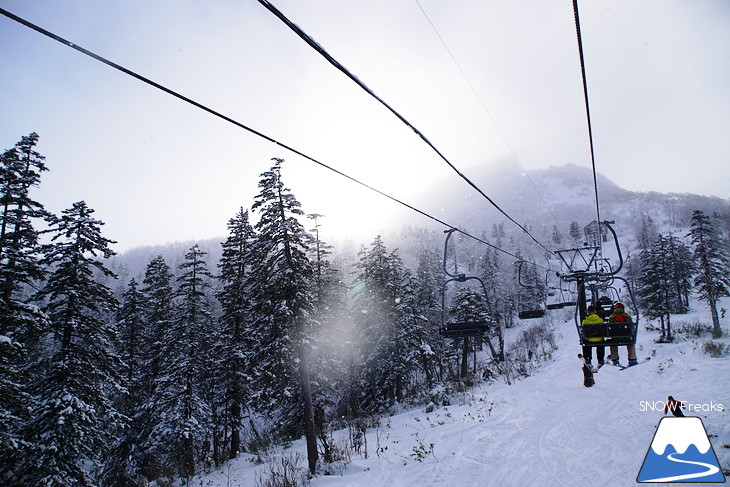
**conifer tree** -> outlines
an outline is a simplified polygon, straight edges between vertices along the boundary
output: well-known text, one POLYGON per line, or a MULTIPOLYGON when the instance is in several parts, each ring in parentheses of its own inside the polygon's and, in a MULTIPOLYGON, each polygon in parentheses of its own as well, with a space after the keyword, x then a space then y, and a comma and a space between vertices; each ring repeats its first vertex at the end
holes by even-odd
POLYGON ((655 223, 651 217, 647 215, 642 215, 641 221, 641 225, 638 231, 639 248, 642 250, 647 250, 653 245, 657 235, 660 233, 655 223))
POLYGON ((119 306, 112 290, 96 281, 94 274, 110 277, 115 276, 97 257, 109 257, 114 254, 108 245, 114 242, 101 236, 101 221, 92 218, 93 211, 82 201, 65 211, 54 225, 53 245, 49 249, 45 261, 55 268, 37 298, 46 300, 45 309, 52 321, 54 345, 47 354, 42 375, 32 389, 39 401, 21 431, 34 446, 24 456, 15 481, 20 485, 66 486, 71 485, 96 485, 94 478, 110 442, 110 435, 123 419, 113 406, 110 395, 122 392, 123 362, 111 351, 117 332, 107 315, 119 306))
POLYGON ((429 351, 424 346, 427 342, 425 334, 425 323, 416 313, 414 292, 410 273, 404 266, 396 251, 389 252, 379 235, 373 242, 369 250, 362 249, 358 266, 360 272, 355 282, 355 309, 359 362, 359 405, 363 413, 381 412, 395 403, 403 400, 410 373, 423 358, 418 355, 429 351))
POLYGON ((165 475, 171 475, 169 463, 165 456, 170 446, 153 433, 157 425, 162 424, 167 412, 155 405, 163 401, 165 393, 162 377, 164 352, 166 348, 166 334, 172 329, 173 317, 173 275, 163 257, 159 255, 151 260, 147 265, 143 282, 144 286, 140 291, 144 299, 144 315, 145 331, 142 336, 140 356, 143 365, 140 380, 140 409, 134 413, 135 424, 139 429, 137 444, 131 453, 133 460, 139 462, 142 474, 147 478, 153 480, 165 475))
POLYGON ((701 299, 707 302, 710 309, 713 326, 713 334, 719 338, 722 334, 717 307, 717 302, 719 298, 730 295, 730 259, 728 255, 727 244, 723 240, 721 234, 712 220, 700 210, 695 210, 692 215, 691 228, 688 234, 694 247, 693 254, 697 268, 697 272, 694 282, 695 288, 701 299))
POLYGON ((311 214, 307 217, 312 220, 314 225, 310 230, 311 240, 309 246, 313 272, 312 282, 314 327, 312 331, 313 340, 310 363, 313 401, 316 431, 320 440, 322 456, 325 462, 334 462, 332 445, 326 430, 326 425, 334 410, 341 403, 347 380, 347 372, 351 356, 351 340, 353 331, 346 304, 347 288, 343 281, 341 272, 330 259, 332 246, 323 241, 320 234, 320 220, 323 215, 311 214))
POLYGON ((118 313, 117 326, 119 333, 119 348, 123 360, 126 365, 126 381, 127 391, 117 399, 117 407, 128 419, 118 433, 118 438, 107 460, 102 476, 104 484, 125 487, 134 487, 142 485, 142 466, 139 446, 143 428, 141 421, 143 417, 141 413, 144 407, 145 399, 143 381, 145 366, 143 350, 145 329, 145 300, 135 279, 131 279, 122 297, 122 302, 118 313))
POLYGON ((557 225, 553 225, 552 234, 552 242, 557 245, 558 245, 562 244, 563 240, 563 235, 558 228, 557 225))
POLYGON ((249 222, 248 211, 242 208, 228 223, 229 236, 222 245, 223 253, 219 266, 222 288, 218 294, 218 299, 222 307, 222 314, 220 318, 222 333, 221 359, 226 362, 217 367, 223 371, 225 390, 225 413, 224 430, 228 432, 228 444, 227 449, 229 458, 234 458, 241 450, 241 424, 243 411, 246 406, 248 375, 247 366, 253 366, 247 359, 248 353, 248 340, 245 333, 251 322, 251 305, 247 283, 249 271, 253 265, 252 243, 256 233, 249 222))
POLYGON ((571 221, 569 228, 569 235, 573 243, 576 244, 580 242, 581 236, 582 235, 580 229, 579 224, 575 221, 571 221))
POLYGON ((674 302, 672 292, 673 288, 670 284, 671 269, 669 260, 667 239, 662 235, 658 235, 651 247, 641 252, 641 266, 640 285, 638 292, 646 318, 659 318, 661 323, 662 339, 672 341, 670 314, 673 310, 674 302))
POLYGON ((252 397, 263 411, 279 410, 284 415, 283 422, 299 434, 303 431, 306 437, 309 470, 314 473, 318 459, 310 366, 313 319, 313 299, 311 288, 313 269, 307 254, 309 237, 297 218, 303 215, 300 204, 281 180, 282 159, 274 158, 275 163, 270 170, 262 173, 259 184, 260 192, 251 208, 259 213, 260 219, 255 226, 257 237, 254 244, 255 266, 250 275, 250 286, 254 322, 248 332, 252 342, 252 359, 255 364, 256 374, 253 378, 252 397))
POLYGON ((671 235, 668 235, 668 257, 671 264, 671 272, 670 279, 674 288, 673 293, 676 298, 676 302, 675 313, 686 313, 689 309, 689 296, 691 292, 692 284, 692 278, 695 268, 690 249, 679 239, 671 235))
POLYGON ((504 279, 505 273, 502 267, 502 262, 496 250, 486 249, 481 262, 480 275, 487 293, 486 298, 489 302, 492 313, 492 328, 488 336, 482 339, 487 345, 494 360, 501 362, 504 358, 504 338, 503 329, 513 327, 512 315, 514 311, 514 303, 515 297, 514 284, 511 279, 504 279), (492 335, 497 338, 499 350, 495 349, 491 339, 492 335))
POLYGON ((18 297, 23 286, 43 277, 44 273, 40 261, 39 235, 33 224, 33 219, 44 219, 50 222, 51 216, 42 205, 30 198, 30 190, 40 184, 41 173, 47 170, 44 157, 33 149, 38 141, 38 134, 32 133, 24 137, 11 149, 3 153, 0 158, 0 335, 8 335, 18 328, 20 318, 14 315, 27 313, 28 309, 23 307, 18 297))
POLYGON ((48 328, 47 318, 39 309, 28 302, 28 291, 34 282, 45 276, 44 268, 40 261, 40 249, 38 233, 33 225, 33 219, 51 219, 41 204, 31 199, 29 190, 39 185, 42 172, 47 170, 43 157, 33 149, 39 139, 36 133, 31 133, 16 144, 14 148, 6 151, 0 155, 0 464, 10 465, 11 457, 18 455, 20 446, 28 446, 18 435, 18 428, 21 422, 28 418, 27 413, 33 406, 33 396, 27 392, 27 386, 32 380, 26 372, 32 350, 42 331, 48 328))
POLYGON ((418 263, 414 279, 414 302, 418 315, 426 318, 427 322, 425 326, 426 340, 423 358, 423 367, 426 377, 426 382, 429 387, 443 376, 440 366, 441 360, 445 352, 445 342, 440 336, 438 331, 441 326, 441 300, 443 289, 443 265, 441 252, 435 249, 423 248, 418 255, 418 263))
POLYGON ((207 294, 211 277, 204 259, 205 253, 195 244, 185 255, 185 259, 179 266, 178 287, 176 292, 171 327, 164 333, 163 354, 156 386, 159 395, 155 406, 165 412, 154 426, 151 435, 156 439, 162 454, 162 461, 175 466, 177 474, 186 479, 194 475, 197 462, 202 459, 203 445, 210 416, 209 391, 204 375, 210 369, 208 360, 213 328, 210 304, 207 294))

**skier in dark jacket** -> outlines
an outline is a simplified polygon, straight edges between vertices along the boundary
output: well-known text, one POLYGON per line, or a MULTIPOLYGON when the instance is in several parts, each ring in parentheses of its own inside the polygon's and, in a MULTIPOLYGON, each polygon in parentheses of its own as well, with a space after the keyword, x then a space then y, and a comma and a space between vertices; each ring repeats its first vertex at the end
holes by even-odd
POLYGON ((665 406, 664 411, 665 416, 670 410, 674 416, 679 417, 684 417, 682 410, 681 410, 683 406, 682 401, 675 400, 672 396, 668 396, 668 400, 665 406))

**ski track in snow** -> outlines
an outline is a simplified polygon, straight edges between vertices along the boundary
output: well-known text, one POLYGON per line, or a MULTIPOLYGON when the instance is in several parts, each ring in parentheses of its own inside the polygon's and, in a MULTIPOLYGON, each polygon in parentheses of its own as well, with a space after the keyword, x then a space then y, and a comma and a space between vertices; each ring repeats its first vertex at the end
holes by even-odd
MULTIPOLYGON (((640 331, 637 353, 640 360, 653 354, 649 362, 625 371, 612 367, 604 367, 595 375, 596 386, 584 388, 582 373, 576 355, 580 350, 572 321, 557 325, 558 349, 554 353, 554 360, 543 364, 532 375, 509 386, 505 384, 485 385, 465 394, 463 404, 438 407, 429 414, 418 408, 390 417, 389 424, 367 433, 368 459, 352 453, 352 461, 341 475, 318 476, 311 480, 311 487, 407 487, 411 486, 500 487, 615 487, 658 484, 636 484, 636 479, 663 411, 640 411, 640 401, 664 401, 670 393, 679 399, 696 403, 722 403, 726 410, 722 412, 701 412, 687 415, 701 415, 708 433, 719 435, 710 438, 721 464, 727 468, 727 456, 720 445, 730 444, 730 389, 726 386, 730 375, 730 359, 711 359, 701 351, 706 338, 669 344, 654 344, 655 332, 640 331), (428 448, 432 442, 433 452, 416 461, 412 454, 419 444, 428 448), (376 454, 377 444, 386 449, 376 454)), ((241 466, 240 485, 252 485, 255 479, 254 466, 241 466)), ((291 450, 304 451, 303 441, 296 441, 291 450)), ((620 347, 621 362, 626 362, 626 347, 620 347)), ((227 485, 227 481, 213 481, 210 485, 227 485)))

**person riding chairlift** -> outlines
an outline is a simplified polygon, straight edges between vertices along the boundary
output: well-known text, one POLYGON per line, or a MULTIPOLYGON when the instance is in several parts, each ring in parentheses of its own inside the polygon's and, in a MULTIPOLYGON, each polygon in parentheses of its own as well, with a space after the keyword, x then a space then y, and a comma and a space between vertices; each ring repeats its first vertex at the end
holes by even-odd
MULTIPOLYGON (((605 346, 589 347, 591 346, 582 346, 582 355, 587 365, 592 368, 592 348, 596 348, 596 356, 599 366, 604 365, 605 346)), ((604 323, 604 319, 598 315, 595 307, 592 305, 587 307, 587 313, 586 318, 582 321, 582 325, 600 324, 604 323)), ((588 340, 591 341, 590 337, 588 340)))
MULTIPOLYGON (((621 302, 616 302, 613 306, 613 311, 608 320, 609 323, 633 323, 632 317, 625 312, 625 305, 621 302)), ((627 345, 628 365, 631 366, 638 364, 635 344, 627 345)), ((618 346, 612 345, 610 349, 609 361, 610 359, 614 365, 619 365, 619 361, 618 346)))

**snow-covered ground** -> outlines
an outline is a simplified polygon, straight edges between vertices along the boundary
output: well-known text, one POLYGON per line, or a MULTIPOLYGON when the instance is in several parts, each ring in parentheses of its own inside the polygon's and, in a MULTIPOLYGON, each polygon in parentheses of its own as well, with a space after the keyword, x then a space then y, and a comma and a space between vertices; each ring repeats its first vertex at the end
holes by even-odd
MULTIPOLYGON (((312 487, 449 486, 534 486, 633 486, 663 412, 650 410, 649 405, 663 406, 668 394, 699 407, 688 414, 701 417, 722 468, 730 468, 730 366, 730 358, 713 358, 704 352, 704 345, 711 337, 694 338, 681 335, 674 344, 654 344, 657 333, 640 330, 637 352, 640 360, 652 356, 650 361, 625 370, 605 365, 596 375, 596 386, 585 389, 577 355, 580 351, 573 322, 554 319, 559 347, 551 361, 543 364, 529 377, 510 385, 500 384, 483 385, 464 394, 460 404, 437 407, 429 413, 423 407, 382 419, 381 426, 367 432, 367 457, 353 453, 351 462, 340 474, 315 477, 311 482, 312 487), (725 411, 717 411, 717 405, 724 405, 725 411)), ((222 468, 194 481, 191 485, 253 486, 262 466, 253 464, 248 456, 243 455, 222 468)), ((709 321, 709 314, 703 303, 695 303, 695 313, 673 317, 673 326, 709 321)), ((304 451, 303 440, 278 453, 304 451)), ((723 321, 724 334, 730 334, 729 314, 723 321)), ((626 352, 624 346, 620 350, 622 364, 626 362, 626 352)))

